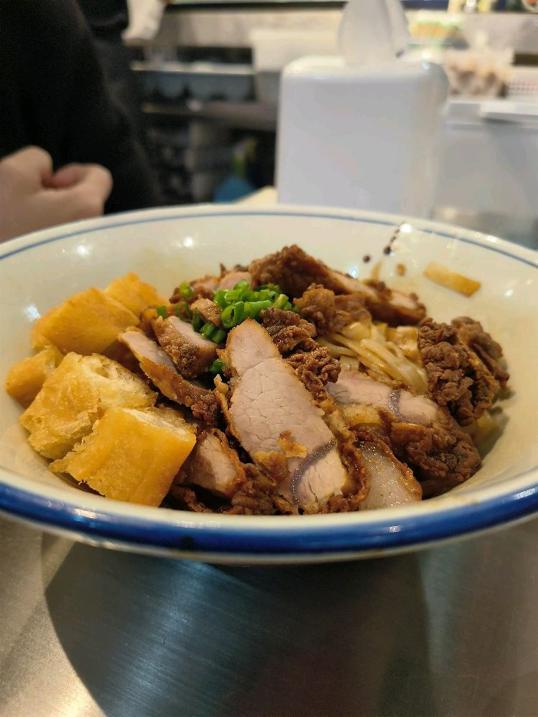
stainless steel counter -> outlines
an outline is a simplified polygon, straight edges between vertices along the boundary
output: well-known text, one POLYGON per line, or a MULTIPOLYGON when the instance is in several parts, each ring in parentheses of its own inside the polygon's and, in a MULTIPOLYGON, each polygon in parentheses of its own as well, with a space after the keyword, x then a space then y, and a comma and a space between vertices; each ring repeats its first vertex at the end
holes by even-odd
POLYGON ((0 717, 182 717, 216 715, 288 717, 337 715, 497 717, 538 715, 538 520, 501 532, 417 554, 372 561, 305 567, 267 568, 231 568, 137 556, 88 547, 0 520, 0 717))

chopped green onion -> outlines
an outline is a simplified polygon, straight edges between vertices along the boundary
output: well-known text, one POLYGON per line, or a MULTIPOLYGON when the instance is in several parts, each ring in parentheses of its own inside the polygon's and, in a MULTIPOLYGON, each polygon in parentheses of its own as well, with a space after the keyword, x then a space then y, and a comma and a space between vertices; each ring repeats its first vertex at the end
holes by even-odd
POLYGON ((203 324, 203 319, 200 314, 196 309, 193 313, 192 324, 193 328, 197 331, 198 331, 202 328, 203 324))
POLYGON ((258 287, 258 290, 267 290, 272 291, 277 295, 281 293, 281 289, 278 285, 271 283, 267 283, 269 284, 265 284, 258 287))
POLYGON ((217 329, 217 331, 216 331, 212 334, 211 339, 214 343, 219 344, 223 343, 227 335, 226 331, 222 329, 217 329))
POLYGON ((192 297, 194 292, 192 288, 188 283, 189 282, 182 282, 179 287, 179 292, 183 298, 188 299, 192 297))
POLYGON ((266 289, 258 291, 251 291, 244 297, 246 300, 253 301, 269 300, 273 301, 277 296, 276 292, 266 289))
POLYGON ((235 284, 233 288, 236 290, 241 291, 248 290, 252 287, 250 287, 250 283, 246 280, 241 280, 241 281, 235 284))
POLYGON ((216 304, 222 309, 224 309, 225 308, 227 304, 225 298, 226 291, 221 289, 219 289, 214 295, 213 299, 216 304))
POLYGON ((168 315, 168 311, 166 307, 164 306, 158 306, 157 308, 156 306, 156 311, 157 315, 165 319, 168 315))
POLYGON ((210 322, 206 322, 201 328, 199 332, 203 336, 207 339, 211 339, 217 328, 215 325, 210 322))
POLYGON ((234 289, 225 291, 224 296, 224 300, 228 306, 229 305, 235 303, 243 298, 243 291, 234 289))
POLYGON ((253 318, 257 318, 261 312, 266 309, 271 308, 272 302, 268 300, 263 301, 245 302, 244 307, 245 313, 247 317, 253 318))
POLYGON ((223 372, 225 368, 226 367, 224 362, 220 359, 215 359, 209 368, 209 372, 212 373, 217 374, 223 372))
POLYGON ((175 314, 180 318, 191 322, 192 317, 192 313, 189 306, 185 301, 181 301, 175 305, 175 314))
POLYGON ((224 328, 230 329, 242 322, 245 317, 245 306, 244 302, 240 301, 229 306, 224 309, 221 315, 221 320, 224 328))
POLYGON ((280 294, 277 298, 274 303, 275 308, 281 309, 285 309, 289 303, 288 297, 284 294, 280 294))
POLYGON ((228 305, 244 299, 246 295, 250 292, 250 285, 246 280, 242 280, 235 285, 232 289, 224 292, 224 300, 228 305))

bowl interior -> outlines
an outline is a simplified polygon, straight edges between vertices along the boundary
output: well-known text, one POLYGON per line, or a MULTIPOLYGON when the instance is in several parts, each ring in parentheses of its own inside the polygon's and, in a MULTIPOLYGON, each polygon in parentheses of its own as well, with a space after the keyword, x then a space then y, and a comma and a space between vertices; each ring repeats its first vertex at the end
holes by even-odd
MULTIPOLYGON (((220 261, 229 266, 243 263, 294 242, 332 266, 360 277, 368 277, 375 263, 381 261, 381 278, 395 286, 418 292, 433 317, 444 321, 464 314, 480 320, 504 348, 511 376, 511 395, 502 404, 504 431, 486 456, 482 469, 455 493, 478 500, 485 487, 500 486, 505 490, 538 463, 536 432, 538 393, 536 370, 538 310, 536 268, 531 254, 494 239, 461 230, 438 227, 410 220, 402 225, 391 256, 382 253, 399 223, 395 218, 339 212, 320 212, 280 207, 264 211, 235 208, 203 209, 173 209, 131 214, 50 230, 0 247, 0 345, 0 375, 4 378, 10 365, 30 353, 29 335, 32 322, 51 307, 75 292, 91 286, 105 287, 113 278, 132 270, 168 295, 180 280, 218 271, 220 261), (421 274, 430 260, 438 262, 482 282, 481 290, 469 299, 432 283, 421 274), (404 264, 405 276, 398 275, 397 264, 404 264)), ((77 490, 48 472, 44 463, 29 448, 17 420, 22 410, 3 390, 0 394, 0 466, 9 470, 0 472, 0 479, 16 485, 19 480, 10 470, 29 480, 41 492, 52 489, 83 507, 101 502, 104 510, 110 502, 77 490)), ((166 519, 166 511, 143 507, 144 514, 166 519)))

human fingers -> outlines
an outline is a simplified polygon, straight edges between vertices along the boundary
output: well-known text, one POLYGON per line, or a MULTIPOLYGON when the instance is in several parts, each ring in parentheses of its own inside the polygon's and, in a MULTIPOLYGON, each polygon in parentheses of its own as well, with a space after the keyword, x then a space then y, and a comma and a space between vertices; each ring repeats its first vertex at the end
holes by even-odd
POLYGON ((57 170, 52 176, 48 184, 49 188, 61 189, 70 187, 78 183, 85 174, 85 169, 87 165, 77 163, 73 163, 64 166, 57 170))
POLYGON ((112 178, 110 172, 100 165, 86 164, 88 165, 70 165, 58 171, 54 177, 54 181, 58 186, 47 192, 47 200, 55 207, 55 212, 60 211, 65 215, 63 221, 69 221, 100 216, 103 212, 105 203, 112 189, 112 178))
POLYGON ((0 164, 0 168, 4 167, 4 170, 21 178, 30 179, 34 184, 43 185, 49 180, 52 175, 53 163, 50 154, 45 150, 36 146, 28 146, 5 157, 0 164))
POLYGON ((79 179, 72 189, 72 190, 80 199, 82 203, 81 207, 83 211, 87 212, 88 216, 97 216, 102 214, 104 209, 104 205, 112 190, 113 182, 111 173, 103 166, 90 164, 83 167, 80 173, 79 179))

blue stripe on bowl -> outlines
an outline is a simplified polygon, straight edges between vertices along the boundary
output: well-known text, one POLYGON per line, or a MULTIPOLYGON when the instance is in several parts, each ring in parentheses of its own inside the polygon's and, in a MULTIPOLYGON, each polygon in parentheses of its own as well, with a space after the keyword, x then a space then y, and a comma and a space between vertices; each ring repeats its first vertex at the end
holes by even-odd
MULTIPOLYGON (((350 525, 309 528, 306 516, 304 527, 291 529, 285 528, 286 516, 281 516, 282 528, 260 530, 251 524, 255 518, 245 520, 243 528, 228 528, 223 525, 198 527, 155 523, 149 520, 112 515, 106 511, 92 512, 91 517, 73 505, 44 497, 10 486, 0 485, 0 510, 41 524, 83 533, 93 538, 147 546, 220 554, 269 555, 357 552, 379 549, 390 549, 433 542, 440 539, 468 534, 529 516, 538 511, 538 483, 529 488, 476 504, 444 510, 440 512, 399 518, 396 522, 386 520, 350 525)), ((193 514, 187 514, 186 521, 192 520, 193 514)))
MULTIPOLYGON (((202 218, 237 217, 266 217, 283 216, 289 218, 304 218, 325 219, 384 226, 395 226, 398 222, 382 219, 330 214, 284 210, 266 211, 247 211, 241 211, 185 213, 174 215, 155 215, 150 218, 132 220, 108 224, 101 224, 98 228, 82 229, 46 239, 0 254, 0 261, 15 255, 43 245, 70 238, 100 231, 162 221, 178 221, 202 218)), ((432 229, 427 226, 422 228, 420 220, 413 220, 415 226, 421 231, 429 232, 433 235, 481 247, 482 249, 506 256, 519 262, 533 267, 537 267, 537 261, 523 258, 505 249, 494 246, 441 229, 432 229)), ((9 242, 5 242, 5 246, 9 246, 9 242)))

